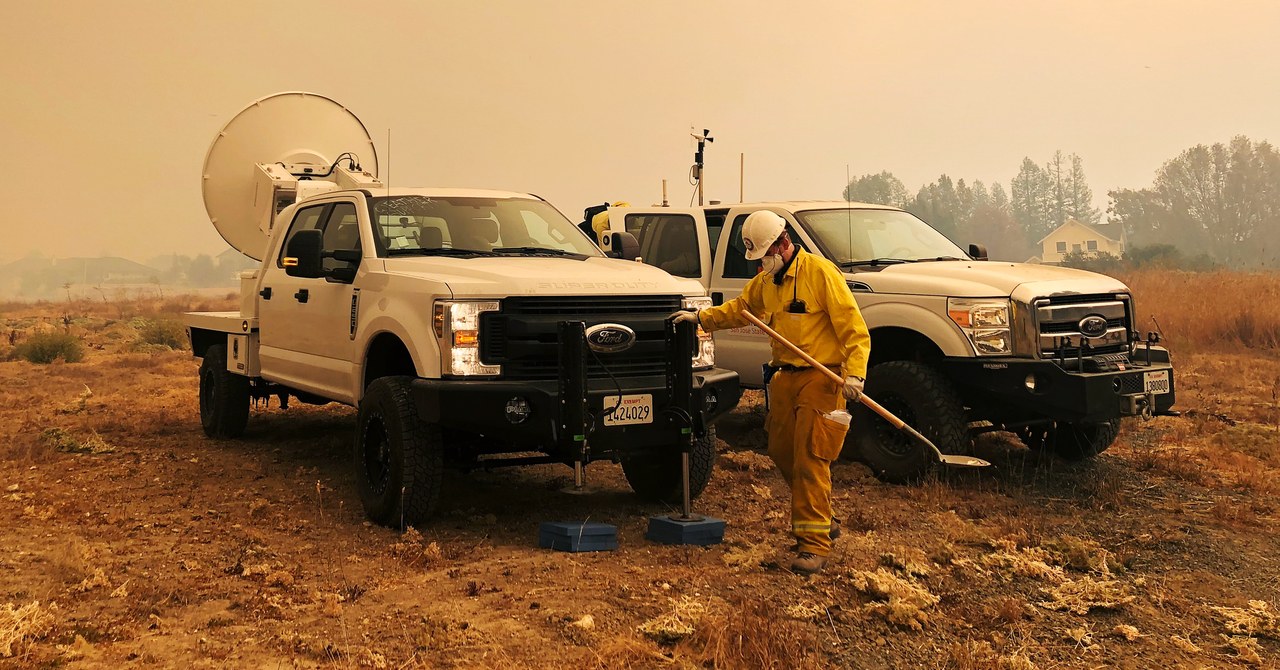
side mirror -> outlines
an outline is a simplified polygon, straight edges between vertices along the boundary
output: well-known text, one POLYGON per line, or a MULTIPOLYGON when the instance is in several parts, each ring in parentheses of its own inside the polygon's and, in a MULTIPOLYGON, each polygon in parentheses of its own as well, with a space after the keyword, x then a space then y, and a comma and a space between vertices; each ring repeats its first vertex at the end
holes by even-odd
POLYGON ((603 238, 604 245, 603 249, 608 257, 621 258, 627 260, 636 260, 639 256, 639 243, 633 234, 625 232, 612 232, 603 238))
POLYGON ((319 278, 324 276, 322 261, 323 233, 318 229, 296 231, 287 243, 285 258, 282 262, 286 271, 287 275, 306 278, 319 278))
POLYGON ((971 243, 968 250, 968 254, 973 260, 984 261, 988 260, 988 253, 985 245, 975 243, 971 243))

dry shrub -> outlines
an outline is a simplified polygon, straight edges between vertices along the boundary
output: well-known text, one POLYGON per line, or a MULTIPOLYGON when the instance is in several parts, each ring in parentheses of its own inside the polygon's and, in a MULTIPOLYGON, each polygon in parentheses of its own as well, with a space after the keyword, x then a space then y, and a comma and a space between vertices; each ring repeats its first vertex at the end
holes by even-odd
POLYGON ((14 353, 20 358, 38 364, 47 364, 59 361, 70 363, 80 362, 84 356, 84 348, 80 339, 67 333, 53 332, 44 332, 34 334, 16 347, 14 353))
POLYGON ((1084 616, 1092 609, 1118 609, 1136 599, 1127 585, 1115 580, 1095 580, 1091 577, 1085 576, 1077 580, 1067 580, 1052 588, 1042 590, 1051 600, 1038 602, 1040 607, 1060 611, 1067 611, 1084 616))
POLYGON ((1234 636, 1220 635, 1226 646, 1235 651, 1236 657, 1240 660, 1250 665, 1261 666, 1263 661, 1260 655, 1261 647, 1256 639, 1245 636, 1234 636))
POLYGON ((773 550, 765 543, 750 544, 739 542, 729 542, 721 557, 725 566, 737 570, 748 570, 757 568, 768 561, 773 554, 773 550))
POLYGON ((995 608, 995 618, 1000 621, 1006 624, 1011 624, 1016 623, 1026 618, 1034 613, 1034 609, 1026 602, 1017 598, 1009 597, 1005 597, 1000 599, 995 608))
POLYGON ((92 575, 95 562, 95 553, 90 545, 78 536, 70 536, 63 542, 54 546, 49 554, 50 572, 51 576, 67 585, 80 583, 92 575))
POLYGON ((696 667, 713 668, 806 669, 826 667, 824 660, 818 653, 819 646, 813 623, 798 621, 782 616, 763 598, 742 598, 713 615, 703 617, 693 633, 678 646, 676 650, 696 660, 696 667))
POLYGON ((98 454, 111 453, 115 451, 115 447, 105 442, 95 430, 87 437, 82 439, 78 438, 62 428, 55 427, 44 430, 41 434, 41 440, 47 447, 59 452, 83 454, 98 454))
POLYGON ((1019 577, 1025 577, 1058 584, 1065 579, 1062 568, 1050 564, 1052 557, 1048 551, 1040 547, 1018 548, 1014 540, 1002 539, 991 543, 998 551, 984 555, 980 559, 981 564, 995 572, 1007 581, 1019 577))
POLYGON ((1112 632, 1115 636, 1123 638, 1128 641, 1135 641, 1141 637, 1142 635, 1136 627, 1126 624, 1118 624, 1113 628, 1112 632))
POLYGON ((28 645, 44 638, 53 628, 55 621, 54 612, 57 608, 56 604, 51 604, 47 607, 42 607, 39 602, 32 602, 15 610, 12 604, 6 604, 0 608, 0 657, 9 658, 24 651, 28 645))
POLYGON ((919 548, 896 547, 894 552, 882 553, 879 557, 880 564, 897 571, 908 577, 924 577, 929 575, 931 571, 928 560, 919 548))
POLYGON ((649 620, 637 627, 638 632, 660 643, 672 644, 693 634, 697 626, 707 611, 706 605, 684 595, 678 600, 670 599, 671 609, 649 620))
POLYGON ((1241 422, 1235 425, 1224 426, 1213 435, 1211 443, 1222 448, 1252 457, 1270 466, 1280 466, 1280 435, 1275 427, 1251 422, 1241 422))
POLYGON ((410 527, 402 534, 399 542, 393 544, 390 548, 392 555, 409 567, 430 569, 441 565, 446 561, 441 548, 437 542, 426 543, 425 539, 417 529, 410 527))
POLYGON ((963 643, 951 645, 950 652, 952 665, 958 670, 1036 670, 1037 666, 1021 651, 1005 656, 998 654, 989 642, 977 640, 967 640, 963 643))
POLYGON ((1238 501, 1226 496, 1216 496, 1209 510, 1209 515, 1218 522, 1226 526, 1239 528, 1244 527, 1254 527, 1262 525, 1257 509, 1252 501, 1238 501))
POLYGON ((1110 566, 1113 562, 1114 555, 1094 541, 1079 538, 1069 535, 1063 535, 1046 543, 1045 547, 1052 555, 1056 564, 1061 565, 1069 569, 1079 572, 1109 575, 1111 571, 1110 566))
POLYGON ((94 568, 93 573, 71 589, 72 593, 85 593, 98 588, 103 588, 111 586, 111 582, 103 568, 94 568))
POLYGON ((135 348, 142 349, 149 347, 162 347, 172 350, 183 349, 187 348, 187 341, 185 328, 180 322, 170 319, 149 319, 139 325, 135 348))
POLYGON ((1247 608, 1215 607, 1210 608, 1222 618, 1227 631, 1234 635, 1244 635, 1252 637, 1263 637, 1280 640, 1280 617, 1271 611, 1268 602, 1257 600, 1249 600, 1247 608))
POLYGON ((754 472, 770 470, 774 464, 768 456, 752 451, 729 451, 719 455, 722 463, 727 463, 729 468, 754 472))
POLYGON ((890 624, 919 631, 929 622, 929 616, 924 610, 938 603, 941 599, 916 582, 901 578, 880 567, 876 572, 857 571, 853 573, 851 582, 853 587, 879 602, 873 603, 866 607, 866 612, 880 617, 890 624))

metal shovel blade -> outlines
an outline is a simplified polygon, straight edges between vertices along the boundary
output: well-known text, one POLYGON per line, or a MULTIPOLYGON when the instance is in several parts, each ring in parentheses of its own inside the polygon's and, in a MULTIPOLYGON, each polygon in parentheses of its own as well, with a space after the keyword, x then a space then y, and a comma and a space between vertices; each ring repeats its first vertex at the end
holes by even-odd
POLYGON ((955 467, 984 467, 992 465, 988 461, 972 456, 945 454, 940 454, 939 462, 945 465, 955 467))
MULTIPOLYGON (((984 467, 992 465, 985 460, 971 456, 944 454, 927 438, 869 397, 864 394, 859 396, 859 401, 899 430, 903 431, 931 450, 939 464, 955 467, 984 467)), ((764 323, 758 317, 744 310, 741 315, 748 321, 759 328, 772 338, 798 355, 808 363, 838 384, 844 385, 844 380, 829 369, 764 323)))

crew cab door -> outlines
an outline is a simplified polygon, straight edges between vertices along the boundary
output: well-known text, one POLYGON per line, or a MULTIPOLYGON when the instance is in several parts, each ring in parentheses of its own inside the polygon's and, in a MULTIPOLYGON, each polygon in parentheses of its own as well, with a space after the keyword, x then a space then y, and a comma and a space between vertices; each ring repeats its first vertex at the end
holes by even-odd
POLYGON ((265 264, 259 297, 261 375, 266 379, 342 402, 352 403, 353 376, 356 371, 354 341, 359 292, 360 262, 341 261, 328 256, 333 251, 361 251, 362 208, 353 200, 336 200, 303 207, 297 210, 283 241, 265 264), (317 278, 287 276, 282 262, 290 238, 297 230, 322 229, 324 254, 323 267, 330 276, 317 278))
POLYGON ((635 236, 639 244, 640 258, 643 262, 660 268, 675 276, 696 279, 706 288, 711 276, 711 249, 715 242, 710 238, 719 231, 709 231, 703 209, 649 208, 622 207, 609 209, 610 231, 627 232, 635 236))
MULTIPOLYGON (((733 208, 724 215, 724 231, 719 236, 713 259, 710 292, 716 305, 721 304, 740 295, 746 283, 760 271, 759 261, 747 261, 740 231, 747 216, 756 209, 733 208)), ((714 333, 717 366, 737 371, 743 386, 758 388, 763 386, 763 365, 771 359, 771 346, 768 336, 754 326, 748 325, 738 328, 721 330, 714 333)), ((773 210, 787 221, 787 230, 793 243, 807 251, 813 248, 800 233, 792 215, 784 210, 773 210)), ((768 314, 763 319, 768 322, 768 314)))

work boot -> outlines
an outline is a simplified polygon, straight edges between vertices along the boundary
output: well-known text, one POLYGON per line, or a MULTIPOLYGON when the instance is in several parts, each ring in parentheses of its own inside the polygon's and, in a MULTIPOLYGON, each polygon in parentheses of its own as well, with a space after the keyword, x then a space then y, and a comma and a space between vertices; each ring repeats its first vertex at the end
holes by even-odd
POLYGON ((791 564, 791 570, 796 573, 809 575, 817 573, 821 571, 827 562, 827 557, 818 555, 808 552, 800 552, 791 564))

